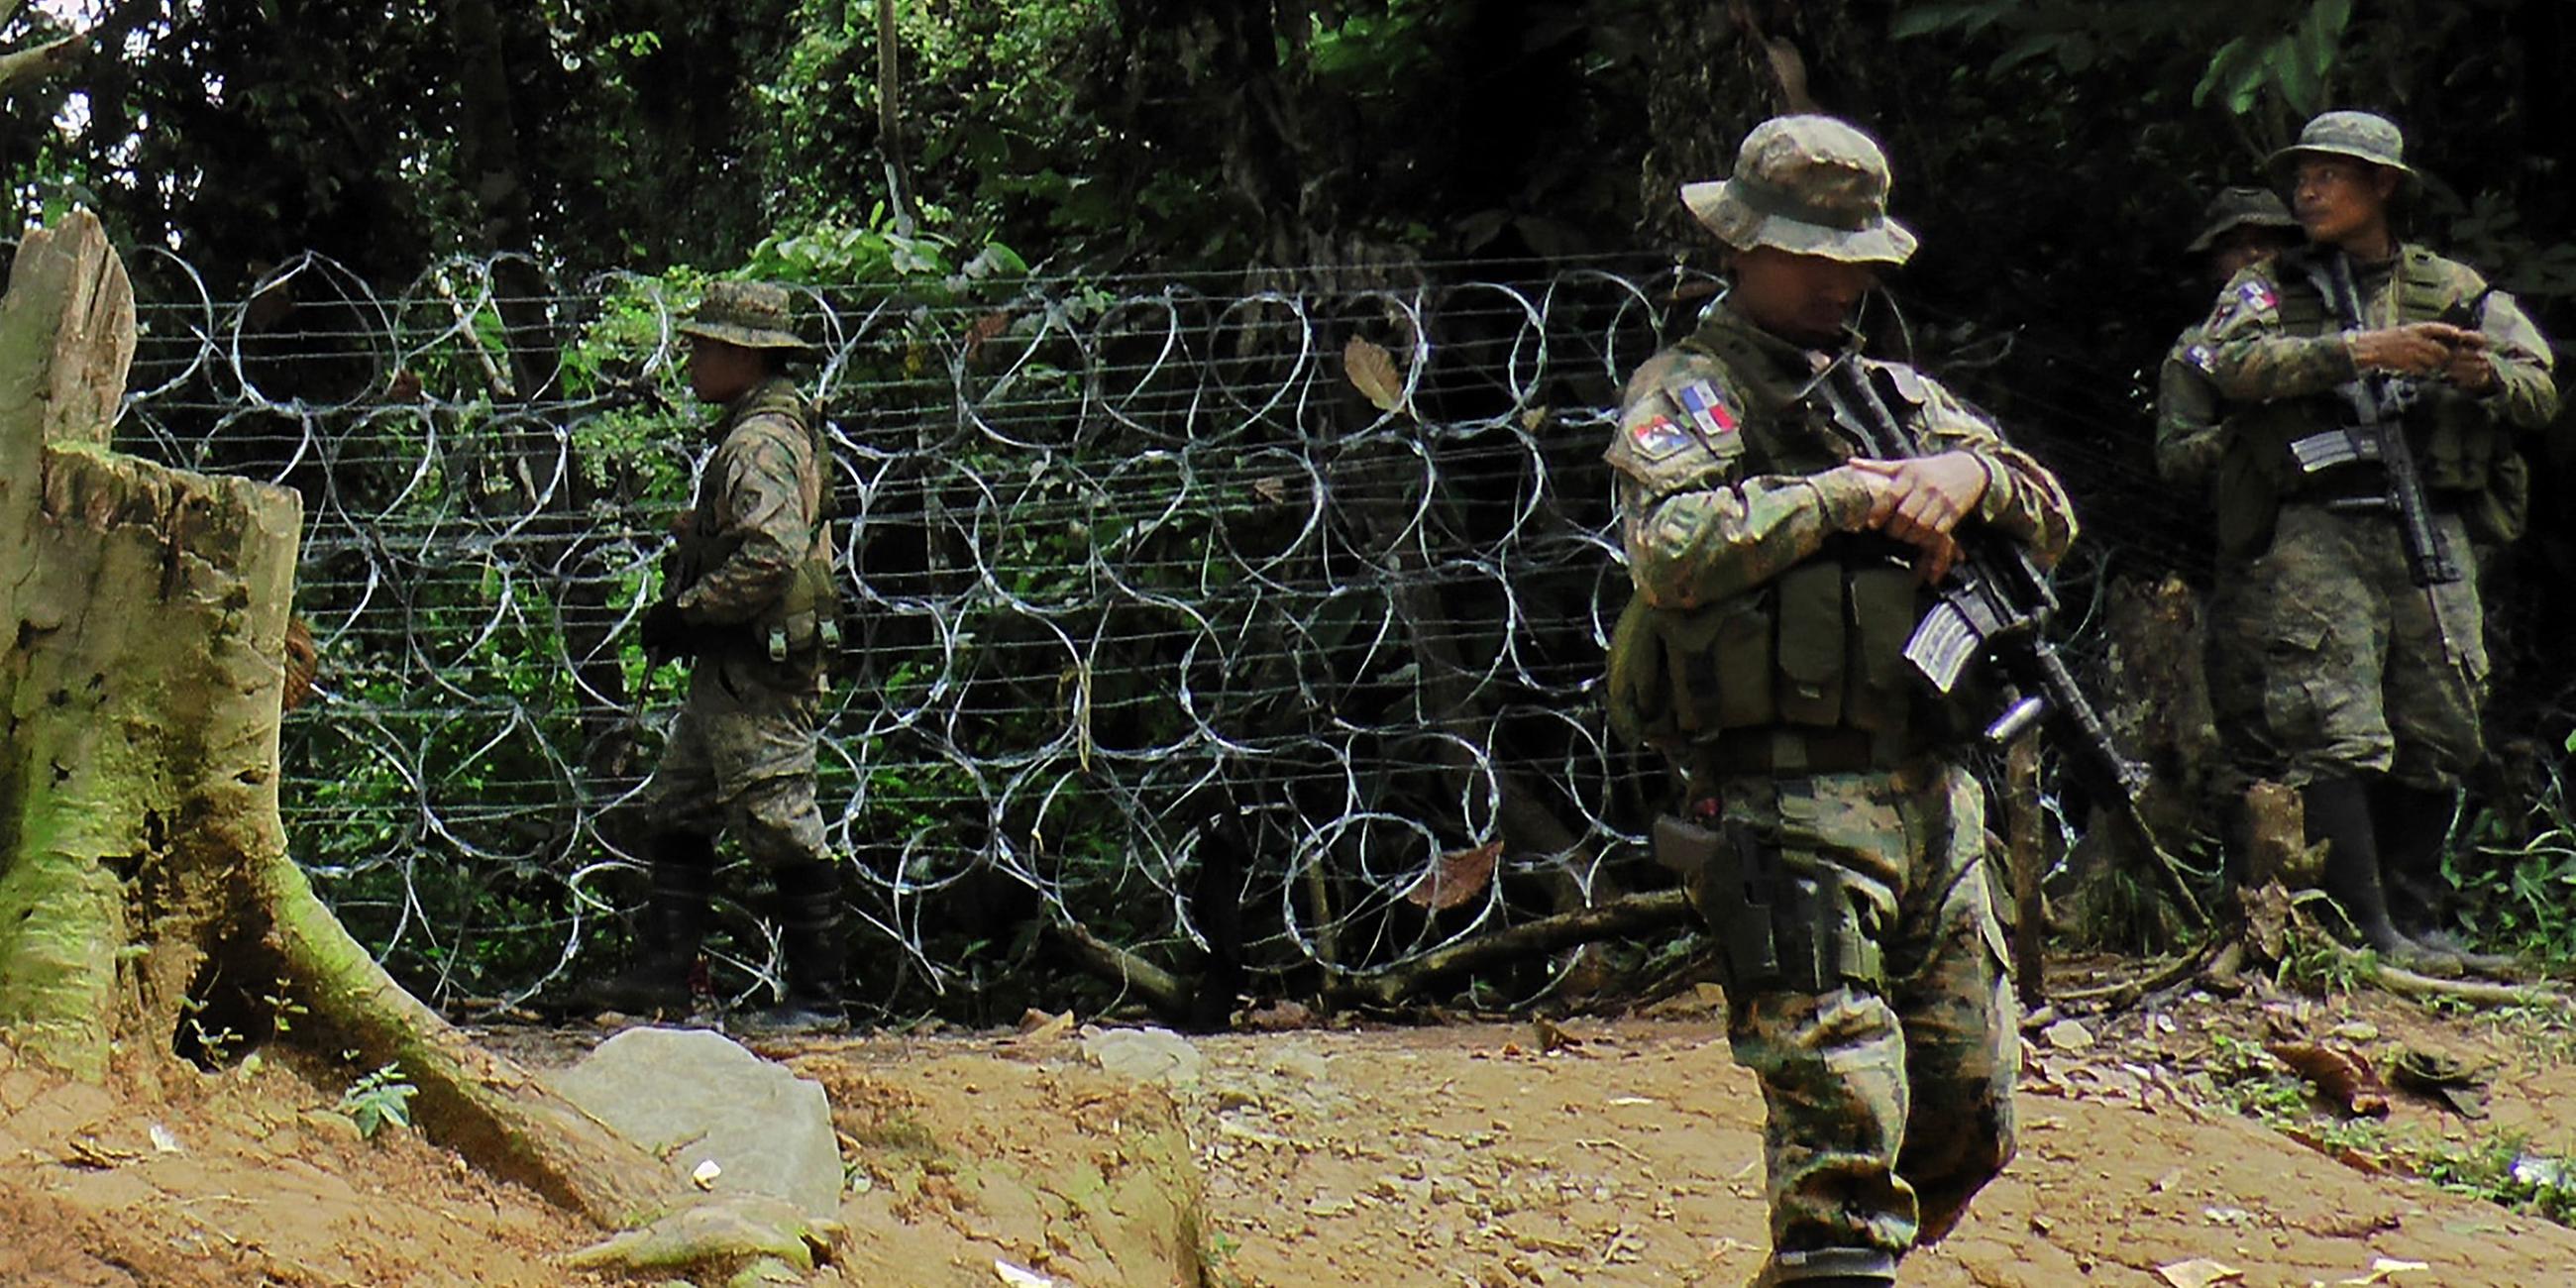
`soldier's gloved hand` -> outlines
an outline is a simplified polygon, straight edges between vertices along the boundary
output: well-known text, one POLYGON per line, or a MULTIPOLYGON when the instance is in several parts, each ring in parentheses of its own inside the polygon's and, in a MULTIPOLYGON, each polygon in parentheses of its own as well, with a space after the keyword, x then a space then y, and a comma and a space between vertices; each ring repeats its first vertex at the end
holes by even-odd
POLYGON ((2483 350, 2486 338, 2479 333, 2441 322, 2423 322, 2350 334, 2347 341, 2357 370, 2422 375, 2446 370, 2458 352, 2483 350))
POLYGON ((692 627, 683 611, 675 605, 666 602, 656 604, 646 612, 640 623, 640 639, 646 654, 658 657, 673 657, 685 653, 692 627))

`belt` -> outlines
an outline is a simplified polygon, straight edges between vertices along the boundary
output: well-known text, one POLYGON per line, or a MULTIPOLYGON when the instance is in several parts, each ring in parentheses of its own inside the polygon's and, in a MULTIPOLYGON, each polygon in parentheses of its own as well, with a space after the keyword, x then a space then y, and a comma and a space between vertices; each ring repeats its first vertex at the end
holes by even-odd
POLYGON ((1853 773, 1896 769, 1909 758, 1903 749, 1860 729, 1815 729, 1774 727, 1730 730, 1701 744, 1700 761, 1721 776, 1853 773))

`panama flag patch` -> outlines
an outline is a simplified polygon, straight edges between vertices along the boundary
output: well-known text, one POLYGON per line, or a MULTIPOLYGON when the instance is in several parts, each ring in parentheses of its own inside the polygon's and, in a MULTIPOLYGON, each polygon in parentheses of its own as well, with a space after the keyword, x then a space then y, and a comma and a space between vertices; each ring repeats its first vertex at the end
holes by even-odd
POLYGON ((1733 410, 1713 385, 1705 381, 1695 381, 1681 387, 1677 393, 1683 407, 1704 434, 1712 441, 1737 431, 1739 422, 1733 410))
POLYGON ((1689 445, 1691 441, 1686 431, 1668 417, 1658 414, 1636 423, 1632 430, 1632 435, 1639 451, 1648 458, 1661 458, 1689 445))
POLYGON ((2279 297, 2270 283, 2260 280, 2248 280, 2237 289, 2244 306, 2259 312, 2268 312, 2276 309, 2279 303, 2279 297))

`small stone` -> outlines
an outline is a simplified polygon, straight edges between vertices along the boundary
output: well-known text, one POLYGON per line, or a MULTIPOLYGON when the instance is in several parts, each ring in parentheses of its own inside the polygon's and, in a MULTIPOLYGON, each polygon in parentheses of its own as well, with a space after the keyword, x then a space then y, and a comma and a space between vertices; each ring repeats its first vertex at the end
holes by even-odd
POLYGON ((2047 1026, 2042 1032, 2041 1037, 2052 1048, 2065 1051, 2075 1051, 2089 1048, 2095 1044, 2096 1039, 2090 1030, 2079 1021, 2070 1018, 2060 1020, 2047 1026))

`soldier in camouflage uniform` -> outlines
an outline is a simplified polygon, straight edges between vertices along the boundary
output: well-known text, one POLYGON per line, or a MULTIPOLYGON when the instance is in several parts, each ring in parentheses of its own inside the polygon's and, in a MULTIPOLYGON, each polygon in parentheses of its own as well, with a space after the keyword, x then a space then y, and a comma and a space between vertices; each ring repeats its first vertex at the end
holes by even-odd
POLYGON ((637 798, 634 812, 646 830, 652 885, 641 960, 597 989, 594 1001, 625 1011, 681 1010, 710 909, 718 834, 728 832, 774 882, 785 967, 785 996, 777 1005, 736 1021, 745 1028, 811 1031, 844 1027, 840 871, 827 849, 815 792, 817 723, 826 648, 833 637, 832 545, 825 513, 829 462, 815 411, 782 369, 810 350, 794 332, 788 292, 767 283, 716 282, 682 331, 690 343, 689 375, 695 395, 724 409, 713 430, 719 444, 703 468, 694 509, 678 525, 660 600, 642 620, 647 658, 693 656, 688 693, 660 762, 637 798))
POLYGON ((1902 654, 1967 524, 2025 544, 2045 564, 2065 550, 2075 523, 2057 481, 1976 410, 1908 366, 1861 359, 1849 321, 1880 268, 1905 262, 1916 239, 1886 215, 1887 162, 1869 136, 1834 118, 1798 115, 1765 122, 1745 138, 1731 179, 1685 186, 1684 203, 1729 246, 1730 293, 1690 337, 1654 356, 1632 376, 1609 451, 1634 594, 1612 635, 1606 696, 1614 728, 1665 751, 1684 780, 1685 809, 1657 823, 1657 858, 1681 871, 1696 908, 1726 948, 1729 1044, 1764 1087, 1772 1253, 1757 1284, 1889 1285, 1905 1252, 1943 1237, 2012 1154, 2017 1028, 2004 942, 1988 880, 1982 794, 1957 754, 1964 725, 1902 654), (1834 363, 1858 362, 1928 451, 1905 461, 1860 458, 1815 393, 1834 363))
MULTIPOLYGON (((2208 370, 2210 354, 2205 320, 2182 332, 2160 368, 2156 416, 2155 462, 2164 481, 2196 490, 2208 487, 2221 447, 2221 398, 2208 370)), ((2233 187, 2220 190, 2207 205, 2202 228, 2184 251, 2209 278, 2207 289, 2214 290, 2232 281, 2239 272, 2303 241, 2300 226, 2278 194, 2262 188, 2233 187)))
MULTIPOLYGON (((2162 363, 2155 412, 2155 459, 2160 476, 2169 483, 2206 496, 2223 446, 2222 400, 2207 370, 2211 352, 2204 323, 2196 323, 2181 334, 2162 363)), ((2244 589, 2243 577, 2220 577, 2206 602, 2203 660, 2215 728, 2228 761, 2210 776, 2223 813, 2239 816, 2238 799, 2248 784, 2236 767, 2249 759, 2246 751, 2260 715, 2259 643, 2220 627, 2242 624, 2244 614, 2228 597, 2244 589)), ((2278 195, 2261 187, 2224 188, 2209 201, 2200 231, 2184 249, 2215 291, 2238 273, 2304 241, 2297 221, 2278 195)), ((2230 817, 2230 834, 2242 832, 2241 818, 2230 817)))
POLYGON ((2260 642, 2259 720, 2247 772, 2302 788, 2310 842, 2330 841, 2324 881, 2360 940, 2398 962, 2435 970, 2482 964, 2414 938, 2392 923, 2382 873, 2434 884, 2460 777, 2482 754, 2479 714, 2488 669, 2477 588, 2468 565, 2473 543, 2511 537, 2524 484, 2513 434, 2546 426, 2558 407, 2546 342, 2510 296, 2492 291, 2474 270, 2395 237, 2390 211, 2418 185, 2396 125, 2365 112, 2323 113, 2272 161, 2286 182, 2309 244, 2239 273, 2220 294, 2195 359, 2229 403, 2214 492, 2223 575, 2237 582, 2227 598, 2243 618, 2222 628, 2260 642), (2361 460, 2303 473, 2292 444, 2354 424, 2354 397, 2382 377, 2404 382, 2416 395, 2403 420, 2440 535, 2461 575, 2428 587, 2415 584, 2381 465, 2361 460), (2343 273, 2352 286, 2350 316, 2333 285, 2343 273))

